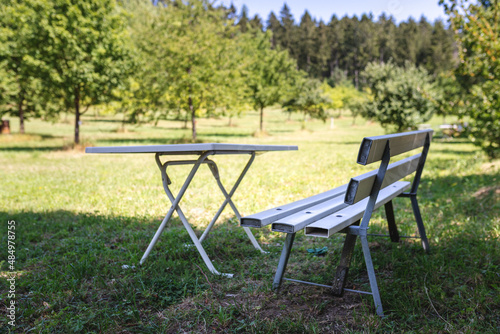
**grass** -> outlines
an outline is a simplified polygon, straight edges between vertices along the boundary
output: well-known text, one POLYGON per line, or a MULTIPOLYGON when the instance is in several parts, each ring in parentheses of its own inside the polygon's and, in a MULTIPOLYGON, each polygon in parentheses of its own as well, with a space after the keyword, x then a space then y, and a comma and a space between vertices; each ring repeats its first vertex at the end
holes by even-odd
MULTIPOLYGON (((425 255, 418 240, 410 239, 394 244, 384 238, 372 238, 371 248, 386 317, 382 319, 375 315, 371 297, 347 293, 341 298, 333 297, 324 289, 288 283, 276 294, 270 289, 284 237, 267 229, 254 230, 257 239, 269 253, 261 254, 254 250, 231 211, 227 208, 204 245, 218 270, 236 274, 232 279, 212 275, 208 272, 177 217, 170 223, 143 267, 137 264, 169 206, 153 155, 85 155, 80 147, 71 148, 72 122, 49 123, 33 120, 26 124, 28 135, 0 135, 0 169, 1 173, 0 242, 0 332, 67 333, 248 333, 405 332, 496 333, 500 331, 500 181, 500 161, 492 161, 465 139, 451 139, 435 135, 419 192, 420 205, 431 247, 431 254, 425 255), (16 328, 8 325, 7 310, 10 272, 8 268, 7 227, 10 220, 16 221, 16 328)), ((267 135, 253 136, 258 126, 258 113, 251 113, 234 121, 237 126, 227 127, 227 119, 202 119, 198 121, 200 140, 211 142, 299 145, 299 151, 267 153, 258 157, 233 198, 241 214, 249 214, 305 197, 345 183, 352 177, 368 170, 354 164, 361 137, 385 133, 378 125, 358 119, 354 127, 349 116, 335 121, 335 128, 330 130, 330 122, 310 121, 302 131, 301 116, 287 122, 287 116, 275 109, 266 113, 267 135)), ((81 131, 85 145, 106 146, 180 143, 186 141, 190 134, 180 121, 161 121, 158 126, 121 126, 120 118, 106 117, 84 117, 81 131)), ((342 246, 342 235, 319 240, 298 234, 286 276, 327 284, 332 279, 342 246), (313 257, 306 249, 328 247, 327 256, 313 257)), ((208 169, 203 166, 180 204, 199 235, 223 200, 208 169)), ((216 157, 223 182, 228 189, 246 162, 246 156, 224 157, 216 157)), ((416 227, 408 200, 398 199, 395 204, 396 218, 401 234, 415 234, 416 227)), ((359 244, 354 254, 348 285, 366 288, 368 281, 359 244)), ((187 173, 186 169, 171 167, 169 173, 176 192, 187 173)), ((376 232, 385 230, 383 210, 375 213, 372 229, 376 232)), ((17 130, 16 119, 11 119, 12 130, 17 130)), ((440 120, 430 123, 437 131, 440 120)))

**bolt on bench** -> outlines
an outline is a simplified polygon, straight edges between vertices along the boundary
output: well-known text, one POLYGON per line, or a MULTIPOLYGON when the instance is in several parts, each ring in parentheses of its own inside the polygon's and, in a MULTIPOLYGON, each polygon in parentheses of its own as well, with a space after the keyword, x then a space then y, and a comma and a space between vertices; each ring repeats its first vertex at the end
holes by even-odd
POLYGON ((308 284, 330 288, 336 296, 341 296, 347 291, 373 295, 377 315, 383 316, 383 310, 367 238, 370 219, 374 210, 384 205, 386 214, 391 241, 398 242, 400 238, 395 221, 392 200, 396 197, 410 198, 419 233, 424 250, 428 253, 429 247, 417 200, 417 192, 432 137, 433 129, 363 138, 356 163, 364 165, 380 162, 379 168, 351 179, 350 183, 311 197, 241 218, 240 222, 241 226, 258 228, 271 224, 273 231, 282 232, 287 234, 273 284, 273 289, 279 289, 283 279, 308 284), (296 233, 304 229, 306 236, 327 238, 336 233, 345 233, 346 235, 340 260, 332 286, 283 278, 296 233), (355 243, 358 236, 361 240, 362 248, 370 282, 371 292, 347 289, 345 287, 355 243), (420 153, 390 164, 391 157, 419 148, 422 148, 420 153), (403 178, 414 173, 413 182, 399 181, 403 178))

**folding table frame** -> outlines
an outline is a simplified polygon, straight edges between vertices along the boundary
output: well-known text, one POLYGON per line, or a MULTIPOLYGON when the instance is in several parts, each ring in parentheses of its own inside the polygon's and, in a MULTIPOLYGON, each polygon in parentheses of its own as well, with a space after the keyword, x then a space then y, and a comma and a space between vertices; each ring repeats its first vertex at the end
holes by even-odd
MULTIPOLYGON (((155 153, 155 158, 157 165, 161 172, 164 191, 171 202, 171 206, 156 232, 140 261, 141 265, 146 260, 175 211, 178 215, 183 225, 206 265, 212 273, 232 278, 233 274, 221 273, 217 271, 202 245, 220 215, 228 204, 239 220, 241 216, 234 203, 232 197, 252 164, 257 152, 298 150, 297 146, 259 145, 213 144, 182 144, 180 145, 163 145, 116 147, 94 147, 86 148, 86 153, 155 153), (179 205, 181 200, 194 177, 202 164, 206 164, 209 168, 219 187, 225 199, 213 218, 200 238, 197 237, 179 205), (207 157, 218 154, 228 155, 249 154, 249 159, 230 191, 228 192, 221 182, 218 168, 216 163, 207 157), (192 165, 191 170, 176 197, 168 186, 172 183, 167 172, 168 166, 178 166, 180 165, 192 165), (197 160, 174 160, 162 162, 160 157, 164 155, 199 155, 197 160)), ((244 230, 255 248, 264 253, 249 228, 245 227, 244 230)))

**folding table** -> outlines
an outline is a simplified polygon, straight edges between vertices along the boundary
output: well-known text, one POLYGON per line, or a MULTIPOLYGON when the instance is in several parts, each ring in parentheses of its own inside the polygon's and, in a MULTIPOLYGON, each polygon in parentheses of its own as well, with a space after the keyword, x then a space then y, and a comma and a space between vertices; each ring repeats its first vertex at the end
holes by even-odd
MULTIPOLYGON (((234 275, 217 272, 202 245, 203 240, 205 239, 225 207, 229 204, 239 220, 241 217, 235 205, 231 199, 254 160, 256 155, 271 151, 288 151, 297 150, 298 146, 270 145, 249 145, 235 144, 205 143, 199 144, 157 145, 135 146, 97 147, 86 147, 86 153, 121 153, 125 154, 142 153, 154 153, 156 162, 161 172, 164 190, 167 196, 172 204, 141 259, 140 264, 144 262, 157 242, 166 225, 171 218, 174 211, 176 211, 185 228, 209 270, 215 274, 230 277, 234 275), (201 164, 207 164, 225 199, 217 212, 200 238, 197 237, 179 205, 182 198, 201 164), (221 182, 216 162, 207 158, 212 155, 237 155, 250 154, 249 159, 235 183, 228 193, 221 182), (171 181, 167 173, 167 166, 182 166, 185 165, 193 165, 183 185, 175 197, 169 187, 171 181), (185 159, 162 162, 160 156, 182 156, 191 155, 200 156, 196 159, 186 160, 185 159)), ((243 227, 253 245, 257 250, 264 252, 248 227, 243 227)))

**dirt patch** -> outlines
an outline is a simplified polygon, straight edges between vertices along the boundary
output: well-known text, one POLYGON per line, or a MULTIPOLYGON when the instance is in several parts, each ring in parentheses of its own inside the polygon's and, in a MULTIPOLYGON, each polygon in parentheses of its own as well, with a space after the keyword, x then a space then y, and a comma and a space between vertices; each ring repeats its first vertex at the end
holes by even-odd
POLYGON ((335 297, 325 288, 285 282, 278 293, 264 289, 248 293, 244 287, 231 293, 224 293, 216 292, 216 297, 211 290, 200 296, 185 299, 182 303, 172 306, 163 312, 159 312, 159 317, 169 315, 175 320, 171 322, 171 332, 182 331, 187 328, 194 329, 201 333, 209 332, 224 333, 235 323, 252 323, 254 320, 259 323, 270 323, 279 321, 302 322, 310 323, 313 318, 321 332, 343 332, 349 329, 354 331, 358 326, 355 320, 354 312, 366 306, 361 296, 357 294, 347 293, 342 297, 335 297), (220 314, 223 309, 231 315, 226 324, 222 322, 220 314), (196 314, 199 323, 194 324, 193 319, 196 314))
POLYGON ((479 200, 483 200, 487 197, 492 196, 495 200, 499 200, 500 196, 500 186, 496 185, 495 186, 491 186, 483 187, 481 188, 472 195, 475 198, 479 200))

